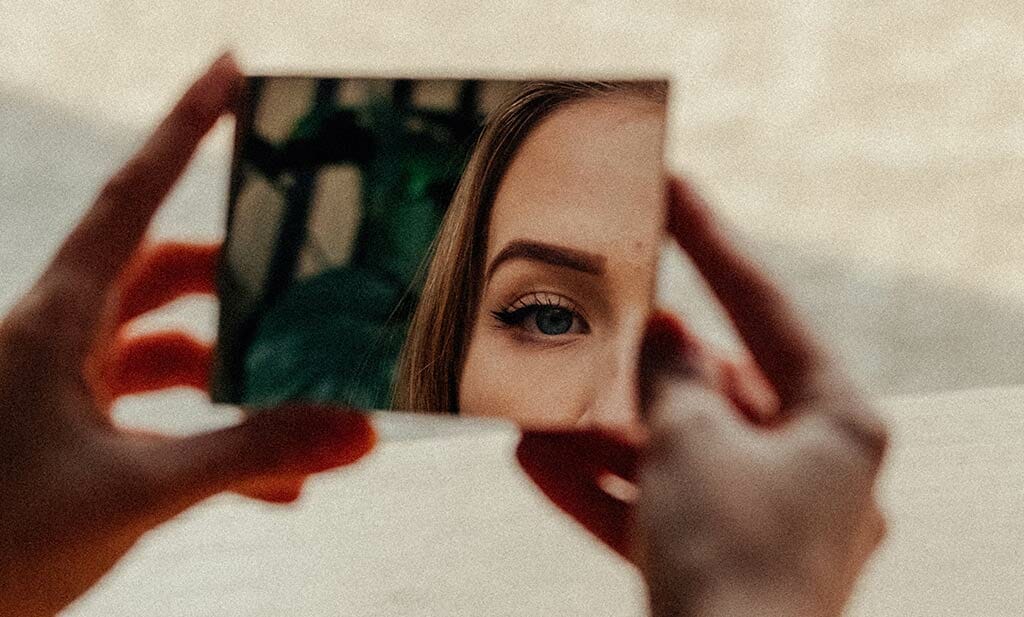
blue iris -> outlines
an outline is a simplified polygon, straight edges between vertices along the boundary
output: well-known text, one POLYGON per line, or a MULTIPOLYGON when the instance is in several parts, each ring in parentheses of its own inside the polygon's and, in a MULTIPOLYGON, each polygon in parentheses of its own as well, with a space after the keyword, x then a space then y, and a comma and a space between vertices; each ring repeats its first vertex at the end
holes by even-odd
POLYGON ((573 324, 574 316, 572 312, 566 309, 555 306, 540 307, 536 311, 535 318, 538 329, 545 335, 560 335, 569 332, 573 324))

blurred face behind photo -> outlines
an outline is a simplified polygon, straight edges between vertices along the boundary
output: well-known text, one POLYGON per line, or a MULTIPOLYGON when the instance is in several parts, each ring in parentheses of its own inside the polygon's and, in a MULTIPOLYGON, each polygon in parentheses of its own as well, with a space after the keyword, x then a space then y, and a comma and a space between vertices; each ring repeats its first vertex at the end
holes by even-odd
POLYGON ((645 321, 651 309, 662 218, 662 136, 664 129, 664 106, 626 93, 572 102, 560 107, 535 126, 519 147, 498 187, 488 227, 484 279, 460 382, 458 407, 463 415, 502 416, 530 426, 593 426, 629 432, 637 423, 636 360, 645 321))

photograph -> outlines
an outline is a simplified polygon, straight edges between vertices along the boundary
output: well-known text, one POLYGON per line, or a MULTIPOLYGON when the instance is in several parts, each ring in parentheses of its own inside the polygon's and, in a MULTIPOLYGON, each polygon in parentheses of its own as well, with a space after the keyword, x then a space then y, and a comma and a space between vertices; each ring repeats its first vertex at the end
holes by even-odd
POLYGON ((1015 3, 673 2, 405 2, 301 0, 285 3, 8 0, 0 15, 0 426, 0 617, 299 617, 540 617, 1002 617, 1024 614, 1024 56, 1024 22, 1015 3))
POLYGON ((247 77, 235 138, 227 232, 218 272, 220 317, 211 392, 215 401, 263 407, 289 402, 331 403, 355 407, 469 415, 498 414, 511 419, 569 423, 579 418, 580 381, 563 378, 567 367, 593 367, 592 374, 610 356, 636 350, 646 315, 652 308, 662 217, 662 152, 668 84, 664 81, 420 80, 284 77, 247 77), (545 395, 552 404, 543 418, 529 411, 545 395), (530 370, 506 371, 507 361, 530 370))

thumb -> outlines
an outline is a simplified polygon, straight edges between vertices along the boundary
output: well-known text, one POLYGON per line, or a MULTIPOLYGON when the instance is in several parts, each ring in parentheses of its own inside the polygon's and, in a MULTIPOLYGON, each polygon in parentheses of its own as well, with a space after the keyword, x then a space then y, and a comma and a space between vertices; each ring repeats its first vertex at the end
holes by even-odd
POLYGON ((249 419, 233 427, 189 437, 148 443, 146 456, 156 478, 158 499, 157 508, 162 514, 172 516, 197 502, 220 492, 243 487, 247 491, 258 490, 264 482, 270 491, 282 476, 299 477, 354 463, 372 450, 376 442, 376 434, 367 416, 357 412, 326 407, 293 405, 254 412, 249 419))

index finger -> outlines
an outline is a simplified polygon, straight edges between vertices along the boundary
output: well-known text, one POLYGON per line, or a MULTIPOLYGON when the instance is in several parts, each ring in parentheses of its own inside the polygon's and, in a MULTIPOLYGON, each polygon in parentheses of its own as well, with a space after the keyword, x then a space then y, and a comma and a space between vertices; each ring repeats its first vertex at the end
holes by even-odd
POLYGON ((757 363, 776 391, 784 411, 820 394, 820 386, 843 381, 830 363, 824 350, 798 318, 780 290, 766 277, 754 263, 731 246, 700 198, 686 182, 673 178, 669 182, 669 231, 692 260, 726 310, 757 363))
MULTIPOLYGON (((53 277, 59 280, 74 280, 74 297, 71 301, 76 307, 82 338, 90 338, 106 302, 107 296, 116 278, 138 246, 156 210, 174 185, 193 156, 201 140, 234 101, 241 85, 241 74, 231 55, 225 54, 216 60, 202 77, 191 86, 134 157, 107 182, 93 205, 62 245, 42 280, 53 277)), ((58 302, 68 302, 69 298, 53 298, 58 302)), ((61 287, 62 294, 70 290, 61 287)))

